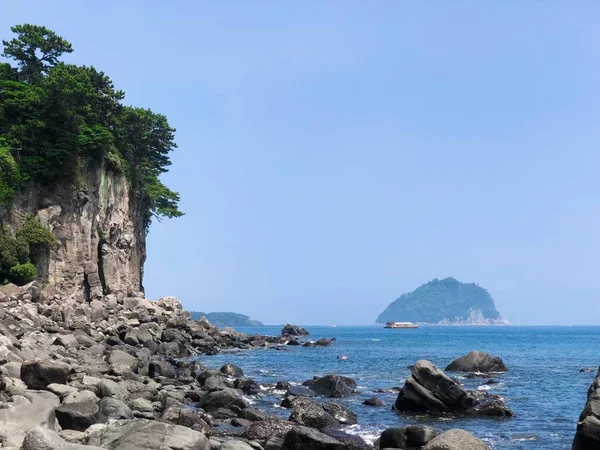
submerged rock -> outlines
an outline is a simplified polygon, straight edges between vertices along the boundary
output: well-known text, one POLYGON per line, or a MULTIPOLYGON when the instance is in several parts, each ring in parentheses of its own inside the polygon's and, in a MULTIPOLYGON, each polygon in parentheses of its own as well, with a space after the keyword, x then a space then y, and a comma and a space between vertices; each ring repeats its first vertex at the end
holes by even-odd
POLYGON ((491 356, 487 353, 474 350, 466 354, 455 360, 446 367, 445 371, 474 372, 486 373, 493 372, 505 372, 508 370, 501 358, 497 356, 491 356))
POLYGON ((334 418, 342 424, 347 425, 353 425, 357 423, 357 415, 351 410, 347 407, 335 402, 327 402, 322 405, 322 408, 334 418))

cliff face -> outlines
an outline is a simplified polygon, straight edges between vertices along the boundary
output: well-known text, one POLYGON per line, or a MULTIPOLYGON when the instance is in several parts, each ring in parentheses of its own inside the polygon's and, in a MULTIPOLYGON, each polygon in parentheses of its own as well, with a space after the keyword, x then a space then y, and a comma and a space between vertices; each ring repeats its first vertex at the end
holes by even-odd
POLYGON ((12 208, 0 208, 0 223, 14 233, 30 213, 37 216, 41 223, 53 233, 58 243, 56 248, 40 258, 36 263, 40 282, 47 283, 49 289, 61 294, 88 301, 110 293, 135 293, 142 290, 143 265, 146 257, 143 217, 132 198, 127 180, 122 176, 98 168, 85 171, 79 189, 72 186, 61 186, 51 189, 31 183, 23 187, 15 199, 12 208))

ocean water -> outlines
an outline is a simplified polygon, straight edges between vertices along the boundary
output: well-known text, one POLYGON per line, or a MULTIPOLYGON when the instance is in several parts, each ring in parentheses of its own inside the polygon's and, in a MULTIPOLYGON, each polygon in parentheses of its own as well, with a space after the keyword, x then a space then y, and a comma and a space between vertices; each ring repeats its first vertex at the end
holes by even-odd
MULTIPOLYGON (((325 337, 338 339, 332 347, 319 348, 286 347, 286 352, 267 349, 233 352, 199 358, 209 367, 216 368, 226 362, 239 365, 247 376, 266 386, 281 381, 300 383, 313 377, 332 373, 352 377, 357 381, 361 394, 338 400, 354 410, 358 416, 358 424, 344 428, 347 432, 360 435, 372 443, 386 427, 413 424, 425 424, 441 429, 464 428, 485 441, 494 449, 523 449, 570 450, 578 417, 585 403, 587 390, 595 375, 595 370, 600 362, 600 327, 458 327, 424 326, 418 329, 384 329, 380 327, 307 327, 313 339, 325 337), (510 419, 455 418, 434 418, 422 415, 400 413, 390 410, 397 396, 395 392, 377 393, 373 391, 402 385, 409 373, 408 366, 420 359, 428 359, 442 369, 454 359, 474 349, 502 357, 509 370, 506 374, 492 375, 499 383, 489 386, 489 392, 501 395, 517 417, 510 419), (364 400, 374 396, 382 400, 386 406, 378 408, 361 405, 364 400), (579 373, 582 367, 594 368, 594 373, 579 373), (336 359, 341 355, 347 355, 347 360, 336 359)), ((267 388, 261 395, 249 399, 256 406, 286 419, 291 411, 278 406, 284 394, 267 388)), ((240 332, 279 335, 280 327, 238 328, 240 332)), ((483 379, 468 379, 458 376, 466 389, 487 389, 483 379)))

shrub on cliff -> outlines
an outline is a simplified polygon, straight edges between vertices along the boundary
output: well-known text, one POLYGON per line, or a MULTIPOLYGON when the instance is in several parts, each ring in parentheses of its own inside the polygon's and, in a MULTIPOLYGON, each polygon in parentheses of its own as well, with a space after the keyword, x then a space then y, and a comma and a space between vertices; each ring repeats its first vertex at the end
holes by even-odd
POLYGON ((11 153, 6 141, 0 138, 0 205, 6 205, 15 196, 15 189, 19 182, 19 170, 18 165, 11 153))
POLYGON ((41 253, 52 248, 56 245, 56 240, 53 234, 48 230, 42 226, 38 219, 33 216, 28 216, 23 224, 16 234, 16 239, 21 240, 27 243, 29 248, 29 255, 32 261, 35 262, 41 253))
POLYGON ((14 266, 10 269, 9 276, 10 281, 18 285, 23 285, 28 283, 36 279, 37 275, 37 271, 35 267, 32 263, 28 262, 23 264, 18 264, 14 266))

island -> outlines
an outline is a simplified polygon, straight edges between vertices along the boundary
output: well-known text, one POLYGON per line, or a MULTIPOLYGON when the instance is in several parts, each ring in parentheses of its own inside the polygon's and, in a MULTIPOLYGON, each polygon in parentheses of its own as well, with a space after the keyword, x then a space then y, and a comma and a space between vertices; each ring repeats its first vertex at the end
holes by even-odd
POLYGON ((450 277, 441 280, 435 279, 419 287, 412 292, 404 294, 389 305, 376 319, 376 323, 381 323, 401 321, 430 324, 485 325, 506 325, 510 323, 500 315, 491 296, 487 290, 474 283, 463 283, 450 277))
POLYGON ((191 318, 194 320, 198 320, 205 316, 211 324, 220 327, 243 327, 264 326, 262 323, 256 320, 251 320, 249 316, 242 314, 230 312, 214 312, 210 313, 196 312, 191 312, 191 318))

